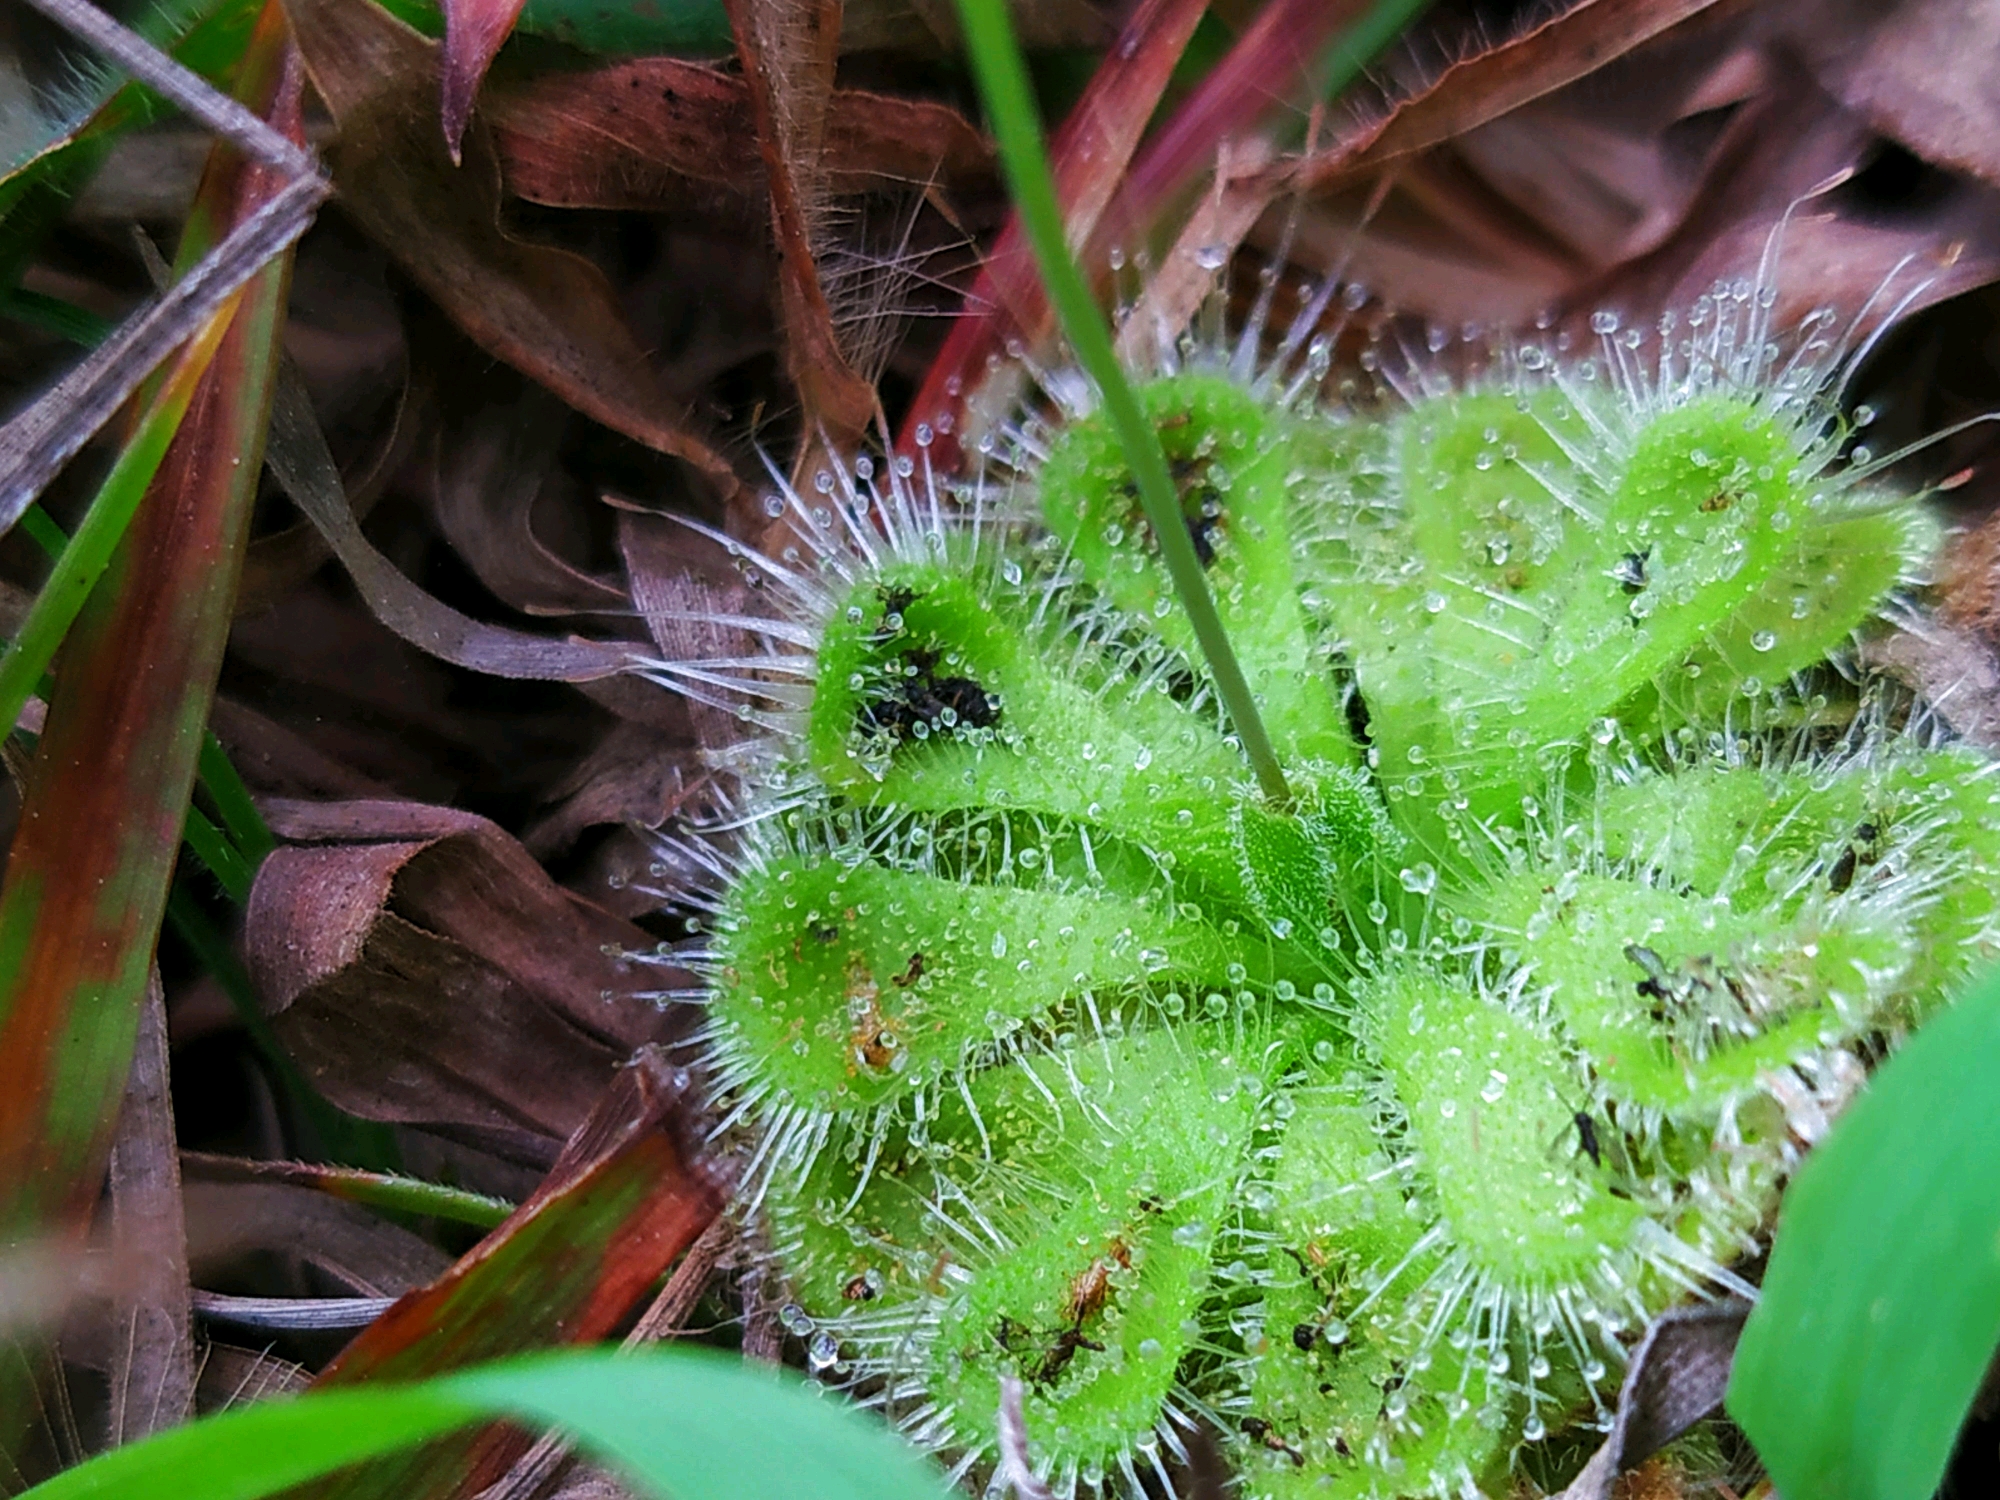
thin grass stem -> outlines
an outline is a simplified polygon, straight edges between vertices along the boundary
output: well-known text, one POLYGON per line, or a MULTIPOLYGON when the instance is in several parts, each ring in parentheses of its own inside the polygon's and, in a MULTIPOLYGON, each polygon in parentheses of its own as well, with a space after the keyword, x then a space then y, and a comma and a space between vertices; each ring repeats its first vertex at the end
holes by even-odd
POLYGON ((1107 324, 1068 251, 1053 181, 1025 67, 1003 0, 958 0, 975 73, 1017 211, 1035 255, 1049 295, 1079 364, 1096 386, 1134 474, 1140 497, 1173 583, 1213 677, 1218 694, 1266 799, 1281 806, 1290 799, 1278 759, 1220 618, 1190 536, 1158 434, 1145 417, 1117 359, 1107 324))

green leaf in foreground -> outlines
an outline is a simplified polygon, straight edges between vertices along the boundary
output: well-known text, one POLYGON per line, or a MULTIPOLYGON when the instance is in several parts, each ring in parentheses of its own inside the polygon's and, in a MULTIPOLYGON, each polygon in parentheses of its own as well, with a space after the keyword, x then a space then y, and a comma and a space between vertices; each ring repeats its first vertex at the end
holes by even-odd
POLYGON ((28 1492, 26 1500, 152 1500, 171 1495, 200 1495, 206 1500, 251 1500, 471 1423, 501 1416, 561 1428, 592 1454, 672 1500, 763 1500, 811 1493, 818 1500, 947 1500, 950 1492, 933 1469, 874 1420, 786 1375, 721 1354, 679 1349, 624 1355, 595 1351, 512 1361, 417 1385, 319 1393, 255 1406, 177 1428, 146 1441, 108 1452, 28 1492))
POLYGON ((1788 1193, 1761 1300, 1737 1351, 1727 1409, 1752 1439, 1781 1493, 1820 1500, 1921 1500, 1935 1491, 1963 1418, 2000 1337, 2000 1088, 2000 975, 1993 975, 1937 1018, 1884 1067, 1826 1142, 1812 1154, 1788 1193))

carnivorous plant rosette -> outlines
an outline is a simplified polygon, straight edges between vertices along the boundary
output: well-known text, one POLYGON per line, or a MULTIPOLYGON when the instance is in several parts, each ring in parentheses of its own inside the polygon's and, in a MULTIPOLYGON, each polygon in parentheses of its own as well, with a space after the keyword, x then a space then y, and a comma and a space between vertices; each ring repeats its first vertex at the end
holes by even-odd
POLYGON ((709 1062, 815 1367, 881 1403, 968 1473, 991 1465, 1003 1379, 1020 1381, 1030 1453, 1058 1490, 1139 1488, 1201 1420, 1227 1435, 1249 1496, 1474 1496, 1555 1430, 1603 1422, 1632 1335, 1673 1302, 1741 1290, 1799 1146, 1862 1079, 1863 1059, 1939 1004, 1999 937, 2000 835, 1991 768, 1901 688, 1862 669, 1852 643, 1913 602, 1936 536, 1918 499, 1894 487, 1838 402, 1851 351, 1828 314, 1776 339, 1768 285, 1727 285, 1640 338, 1600 315, 1595 348, 1509 347, 1466 386, 1410 370, 1390 402, 1329 399, 1324 342, 1291 337, 1259 367, 1191 340, 1138 391, 1170 459, 1186 526, 1281 761, 1290 801, 1268 800, 1249 775, 1161 563, 1123 455, 1082 380, 1058 378, 962 483, 905 460, 833 474, 783 500, 800 547, 741 561, 766 584, 765 654, 663 669, 684 690, 737 705, 762 732, 738 751, 736 807, 702 849, 717 878, 702 940, 709 1062))

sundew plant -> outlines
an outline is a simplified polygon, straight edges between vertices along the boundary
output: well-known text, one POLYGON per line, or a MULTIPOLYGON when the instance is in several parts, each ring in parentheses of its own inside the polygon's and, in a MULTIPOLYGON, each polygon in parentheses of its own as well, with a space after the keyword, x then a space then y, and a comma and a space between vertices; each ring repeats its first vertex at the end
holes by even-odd
POLYGON ((1774 330, 1771 265, 1640 331, 1600 313, 1589 340, 1508 343, 1464 381, 1379 344, 1365 386, 1330 383, 1325 313, 1359 300, 1329 279, 1291 328, 1165 340, 1161 366, 1133 373, 1140 407, 1164 448, 1184 524, 1281 772, 1259 783, 1172 583, 1096 383, 1058 367, 962 481, 906 459, 855 465, 773 498, 799 540, 772 558, 738 550, 768 600, 753 655, 662 668, 684 690, 737 707, 758 732, 735 752, 736 802, 694 850, 715 877, 693 958, 704 976, 709 1064, 813 1367, 882 1405, 970 1477, 993 1473, 1003 1384, 1019 1382, 1029 1455, 1057 1492, 1139 1490, 1203 1420, 1229 1442, 1246 1496, 1472 1496, 1499 1491, 1526 1444, 1605 1423, 1630 1341, 1652 1315, 1686 1298, 1745 1293, 1788 1172, 1885 1046, 1922 1020, 2000 940, 2000 823, 1990 765, 1853 649, 1859 636, 1916 613, 1935 528, 1841 406, 1860 327, 1826 313, 1774 330))

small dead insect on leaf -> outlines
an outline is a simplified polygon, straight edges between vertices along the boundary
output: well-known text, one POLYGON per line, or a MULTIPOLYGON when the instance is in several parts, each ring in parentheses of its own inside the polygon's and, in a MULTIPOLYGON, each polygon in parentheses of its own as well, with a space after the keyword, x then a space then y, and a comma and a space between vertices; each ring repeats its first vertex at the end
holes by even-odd
POLYGON ((1305 1455, 1274 1429, 1269 1422, 1257 1417, 1249 1417, 1242 1420, 1242 1431, 1249 1437, 1271 1451, 1286 1454, 1296 1467, 1304 1468, 1305 1464, 1305 1455))
POLYGON ((1594 1117, 1586 1112, 1578 1111, 1572 1116, 1580 1148, 1590 1159, 1594 1166, 1602 1166, 1602 1147, 1594 1117))
POLYGON ((1652 550, 1649 546, 1641 550, 1623 554, 1610 571, 1611 578, 1618 583, 1626 594, 1635 595, 1643 591, 1648 583, 1647 566, 1652 550))
POLYGON ((1828 885, 1832 894, 1841 894, 1849 889, 1862 863, 1873 864, 1877 856, 1875 846, 1880 836, 1879 827, 1871 821, 1865 821, 1857 826, 1828 872, 1828 885))
POLYGON ((1064 1310, 1064 1319, 1074 1328, 1080 1328, 1083 1322, 1103 1309, 1111 1296, 1113 1266, 1129 1270, 1131 1263, 1130 1249, 1122 1237, 1114 1237, 1105 1255, 1094 1258, 1088 1267, 1072 1280, 1064 1310))

